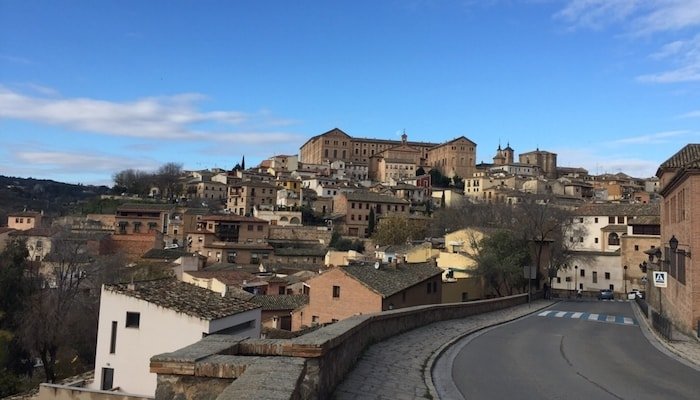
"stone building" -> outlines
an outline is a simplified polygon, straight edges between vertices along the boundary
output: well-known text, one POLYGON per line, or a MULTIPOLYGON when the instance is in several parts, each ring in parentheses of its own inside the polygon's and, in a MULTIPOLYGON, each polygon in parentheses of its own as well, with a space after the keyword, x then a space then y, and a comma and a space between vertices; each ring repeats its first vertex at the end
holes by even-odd
POLYGON ((557 154, 537 149, 534 151, 519 154, 519 161, 521 164, 534 165, 538 167, 546 178, 553 179, 557 179, 557 154))
POLYGON ((463 136, 436 146, 432 147, 428 153, 427 162, 431 168, 439 170, 443 175, 451 178, 457 176, 464 178, 471 177, 476 171, 476 143, 463 136))

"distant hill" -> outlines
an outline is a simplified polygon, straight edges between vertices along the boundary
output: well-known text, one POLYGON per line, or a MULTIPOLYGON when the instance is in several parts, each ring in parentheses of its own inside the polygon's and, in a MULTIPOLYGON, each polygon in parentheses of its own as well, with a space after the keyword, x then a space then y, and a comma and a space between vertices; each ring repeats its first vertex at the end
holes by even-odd
POLYGON ((39 179, 10 177, 0 175, 0 226, 6 225, 8 213, 26 210, 41 211, 50 216, 58 216, 70 214, 80 209, 80 205, 100 195, 110 193, 110 189, 106 186, 79 185, 39 179))

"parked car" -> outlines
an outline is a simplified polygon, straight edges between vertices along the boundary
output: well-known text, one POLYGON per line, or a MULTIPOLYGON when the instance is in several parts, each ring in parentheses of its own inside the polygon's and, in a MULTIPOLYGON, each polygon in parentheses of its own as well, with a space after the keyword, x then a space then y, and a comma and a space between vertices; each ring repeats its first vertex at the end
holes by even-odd
POLYGON ((612 290, 608 289, 601 289, 598 295, 598 299, 601 300, 613 300, 614 298, 614 293, 612 290))
POLYGON ((630 293, 631 294, 633 294, 638 298, 644 299, 644 292, 643 292, 638 289, 632 289, 630 293))

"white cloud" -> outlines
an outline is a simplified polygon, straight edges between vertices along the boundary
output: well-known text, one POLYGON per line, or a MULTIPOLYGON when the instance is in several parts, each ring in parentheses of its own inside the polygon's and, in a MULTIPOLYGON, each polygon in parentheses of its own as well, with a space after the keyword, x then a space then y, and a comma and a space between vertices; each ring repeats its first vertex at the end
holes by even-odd
MULTIPOLYGON (((14 119, 34 122, 61 127, 76 131, 115 136, 148 139, 235 141, 247 143, 266 143, 272 140, 288 140, 297 139, 295 135, 283 132, 268 131, 266 127, 279 125, 280 119, 275 119, 268 111, 253 113, 226 110, 202 111, 196 106, 206 98, 198 93, 188 93, 171 96, 153 97, 143 98, 127 102, 117 102, 88 98, 64 98, 33 96, 25 94, 0 86, 0 119, 14 119)), ((32 89, 42 88, 41 92, 47 95, 51 89, 37 86, 32 89)))
MULTIPOLYGON (((656 34, 687 34, 688 30, 700 26, 700 0, 570 0, 562 9, 555 14, 555 18, 564 21, 573 29, 579 28, 600 29, 610 26, 620 26, 623 31, 630 35, 630 41, 642 36, 647 37, 656 34)), ((700 81, 700 34, 688 39, 674 40, 664 45, 649 57, 658 60, 666 60, 671 63, 664 71, 637 76, 637 81, 651 83, 672 83, 700 81)))
POLYGON ((566 160, 566 166, 575 166, 585 168, 591 174, 597 175, 605 173, 614 173, 623 172, 631 176, 642 178, 653 176, 662 161, 660 154, 657 159, 651 158, 643 158, 613 153, 605 152, 599 149, 588 151, 580 149, 554 149, 560 160, 566 160))
POLYGON ((554 15, 555 19, 563 20, 573 28, 601 29, 610 24, 626 19, 636 12, 639 6, 640 0, 571 0, 564 7, 554 15))
POLYGON ((686 137, 693 134, 693 132, 688 130, 675 130, 671 131, 666 131, 649 134, 630 137, 615 140, 608 143, 612 145, 629 144, 643 144, 643 145, 668 143, 677 142, 679 138, 686 136, 686 137))

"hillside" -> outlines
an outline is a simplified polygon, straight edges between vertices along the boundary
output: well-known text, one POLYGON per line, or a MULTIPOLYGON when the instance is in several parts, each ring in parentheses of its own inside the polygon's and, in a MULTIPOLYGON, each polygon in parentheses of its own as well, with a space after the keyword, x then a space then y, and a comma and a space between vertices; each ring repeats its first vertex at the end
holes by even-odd
POLYGON ((8 213, 25 210, 42 211, 47 215, 56 216, 65 215, 79 208, 79 205, 102 194, 108 194, 111 189, 105 186, 90 186, 70 184, 48 180, 29 178, 8 177, 0 175, 0 225, 5 225, 8 213))

